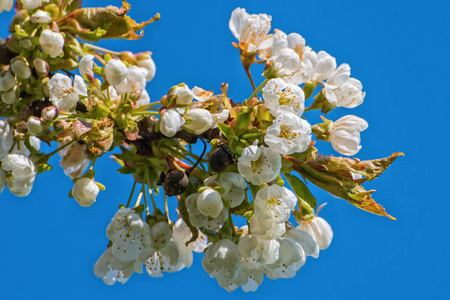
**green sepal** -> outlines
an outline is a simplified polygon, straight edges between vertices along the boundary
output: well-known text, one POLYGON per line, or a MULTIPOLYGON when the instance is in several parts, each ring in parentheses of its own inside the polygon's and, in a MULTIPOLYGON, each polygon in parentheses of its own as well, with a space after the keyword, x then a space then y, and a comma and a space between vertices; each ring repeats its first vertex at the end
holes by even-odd
POLYGON ((99 187, 100 191, 105 191, 106 189, 106 187, 102 184, 96 181, 94 183, 99 187))
POLYGON ((118 169, 117 172, 123 174, 132 174, 136 172, 136 168, 134 167, 129 167, 125 166, 123 167, 118 169))
POLYGON ((143 211, 144 213, 145 208, 144 204, 141 204, 131 209, 133 210, 140 216, 142 216, 143 211))
POLYGON ((50 171, 52 170, 52 166, 48 164, 41 164, 36 166, 36 170, 37 174, 40 174, 45 172, 50 171))
POLYGON ((119 204, 119 209, 121 209, 126 208, 123 204, 119 204))

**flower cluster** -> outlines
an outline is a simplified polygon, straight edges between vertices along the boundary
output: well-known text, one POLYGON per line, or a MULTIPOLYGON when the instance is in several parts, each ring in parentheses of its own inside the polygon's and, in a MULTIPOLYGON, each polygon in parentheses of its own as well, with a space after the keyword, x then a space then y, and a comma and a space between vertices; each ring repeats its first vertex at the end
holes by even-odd
MULTIPOLYGON (((172 86, 160 100, 151 102, 146 88, 157 72, 151 52, 134 53, 108 50, 92 44, 103 38, 136 39, 142 37, 137 32, 150 23, 159 19, 159 15, 139 24, 126 15, 131 6, 124 0, 121 9, 113 6, 86 9, 66 2, 21 0, 16 3, 17 14, 10 29, 15 32, 0 47, 0 60, 0 193, 6 187, 17 196, 28 196, 38 174, 52 170, 48 159, 57 153, 61 156, 60 165, 74 184, 68 196, 75 198, 74 205, 88 207, 95 204, 105 187, 96 180, 95 161, 115 149, 114 160, 120 165, 118 173, 133 175, 135 181, 126 205, 122 204, 105 231, 109 244, 94 266, 94 273, 107 284, 124 283, 135 273, 143 273, 143 266, 151 278, 191 267, 194 252, 203 253, 202 265, 206 272, 229 292, 241 287, 244 291, 255 291, 266 276, 271 279, 294 277, 309 256, 317 258, 320 250, 328 248, 333 238, 331 226, 318 213, 317 201, 306 185, 308 181, 366 211, 392 218, 360 184, 379 176, 401 152, 382 159, 362 161, 350 158, 319 154, 314 139, 331 143, 333 149, 341 155, 352 156, 362 149, 360 133, 369 127, 366 121, 350 114, 331 122, 322 115, 323 123, 311 125, 308 121, 313 110, 326 114, 339 107, 352 108, 361 105, 365 97, 360 80, 351 77, 349 64, 337 65, 336 59, 324 51, 314 52, 297 32, 288 34, 276 29, 270 34, 272 17, 266 14, 249 14, 242 7, 233 10, 228 26, 238 42, 234 43, 253 89, 248 98, 236 102, 228 97, 228 84, 222 84, 218 93, 182 83, 172 86), (265 64, 262 82, 257 88, 249 68, 256 62, 265 64), (174 222, 169 216, 169 197, 176 197, 178 217, 174 222), (45 154, 40 148, 41 141, 58 145, 54 151, 45 154), (199 141, 203 147, 202 154, 194 153, 191 146, 199 141), (236 215, 247 223, 239 228, 234 225, 236 215), (136 186, 141 186, 136 201, 132 206, 136 186), (107 19, 97 25, 100 16, 107 19)), ((0 1, 0 12, 11 9, 14 1, 0 1)))

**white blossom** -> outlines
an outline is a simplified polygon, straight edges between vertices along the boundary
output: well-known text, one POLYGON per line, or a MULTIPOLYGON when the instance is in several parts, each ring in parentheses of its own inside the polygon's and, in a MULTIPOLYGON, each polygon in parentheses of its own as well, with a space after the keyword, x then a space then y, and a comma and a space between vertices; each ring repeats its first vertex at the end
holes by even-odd
POLYGON ((274 223, 273 220, 260 218, 256 213, 250 218, 249 223, 251 228, 252 234, 256 235, 261 238, 268 240, 276 239, 282 236, 286 231, 286 227, 285 223, 274 223))
POLYGON ((264 146, 251 145, 245 148, 241 156, 238 160, 238 169, 240 174, 249 182, 255 185, 260 185, 266 182, 269 182, 275 179, 279 174, 281 167, 281 156, 276 151, 264 146))
POLYGON ((207 91, 199 87, 195 86, 192 90, 194 97, 198 102, 193 102, 190 107, 192 109, 204 109, 208 110, 211 115, 212 123, 211 128, 218 128, 218 123, 225 122, 229 117, 229 111, 226 107, 222 95, 215 96, 212 91, 207 91))
POLYGON ((275 33, 270 35, 266 36, 266 38, 260 45, 258 52, 259 57, 263 60, 265 60, 269 59, 272 55, 272 53, 274 53, 280 49, 288 47, 287 46, 287 36, 283 31, 276 29, 275 28, 275 33))
POLYGON ((127 69, 129 73, 125 77, 119 84, 115 85, 113 84, 118 93, 121 94, 130 93, 136 90, 141 92, 145 89, 146 83, 147 70, 145 68, 141 68, 137 66, 129 66, 127 69))
POLYGON ((264 40, 266 36, 270 30, 272 17, 263 13, 258 15, 254 14, 248 14, 245 9, 241 8, 236 8, 232 13, 229 23, 229 27, 231 31, 235 38, 239 40, 239 45, 241 49, 247 52, 256 52, 260 45, 264 40))
POLYGON ((312 50, 305 52, 305 58, 311 62, 312 66, 311 72, 309 80, 313 82, 318 83, 325 81, 335 70, 337 65, 336 63, 336 59, 324 51, 320 51, 317 53, 312 50))
POLYGON ((352 156, 359 152, 362 147, 360 144, 360 132, 361 132, 368 128, 368 123, 363 119, 353 115, 348 115, 341 118, 334 122, 332 131, 329 136, 329 140, 331 143, 334 150, 343 155, 352 156))
POLYGON ((302 89, 297 85, 287 83, 281 79, 277 78, 276 79, 272 79, 264 86, 263 91, 263 98, 264 98, 266 107, 267 107, 272 115, 276 116, 283 111, 278 111, 281 106, 287 106, 291 108, 296 115, 301 116, 304 110, 305 95, 302 89))
POLYGON ((118 259, 112 254, 111 247, 109 247, 102 255, 97 261, 94 266, 94 272, 97 277, 102 279, 106 285, 112 285, 118 282, 125 284, 134 272, 142 273, 142 268, 141 264, 138 260, 134 260, 127 262, 122 261, 118 259))
POLYGON ((146 105, 150 103, 150 97, 147 91, 144 89, 142 92, 140 97, 138 101, 136 101, 136 105, 138 106, 142 106, 146 105))
POLYGON ((263 141, 272 149, 283 155, 289 155, 295 153, 301 153, 307 150, 311 140, 311 127, 309 123, 292 112, 285 110, 281 110, 284 112, 277 116, 273 123, 267 130, 263 141))
POLYGON ((284 38, 284 35, 280 35, 277 40, 273 39, 273 43, 270 51, 266 50, 266 56, 269 52, 272 58, 268 61, 272 63, 279 76, 288 83, 292 83, 298 85, 304 83, 309 79, 313 66, 304 54, 310 50, 310 48, 305 46, 305 41, 303 37, 296 33, 291 33, 284 38))
MULTIPOLYGON (((59 150, 59 154, 62 158, 60 162, 60 166, 64 169, 64 173, 72 179, 78 177, 85 171, 89 164, 88 153, 86 149, 86 145, 76 143, 72 146, 68 146, 71 148, 66 148, 60 151, 59 150)), ((60 148, 64 143, 59 143, 60 148)))
POLYGON ((193 193, 187 197, 185 201, 189 214, 189 218, 190 222, 193 226, 200 227, 204 227, 210 230, 215 230, 219 228, 225 221, 228 217, 228 209, 223 207, 221 212, 215 219, 210 216, 205 216, 199 211, 195 205, 195 202, 199 194, 200 193, 193 193))
POLYGON ((20 2, 22 2, 24 10, 25 9, 26 9, 30 10, 35 9, 42 5, 42 2, 48 2, 48 0, 20 0, 20 2))
POLYGON ((128 208, 121 208, 115 215, 107 228, 107 236, 112 242, 112 254, 118 259, 126 262, 135 260, 143 250, 151 246, 150 227, 135 211, 128 208))
POLYGON ((200 134, 206 131, 212 127, 212 118, 210 112, 204 109, 196 108, 194 109, 189 109, 187 113, 185 113, 185 116, 192 122, 188 123, 186 123, 182 126, 186 129, 193 132, 195 134, 200 134))
POLYGON ((27 157, 21 154, 7 154, 1 161, 1 166, 4 171, 9 172, 12 176, 7 178, 6 182, 7 186, 11 193, 17 196, 22 197, 27 196, 31 192, 36 175, 35 167, 32 161, 27 157))
POLYGON ((151 81, 154 77, 156 73, 156 65, 150 55, 147 59, 141 60, 137 60, 137 66, 138 66, 147 70, 147 74, 145 78, 147 82, 151 81))
POLYGON ((306 256, 305 252, 301 246, 292 240, 287 238, 279 238, 278 240, 280 244, 278 259, 274 264, 268 265, 264 268, 264 272, 269 279, 290 278, 294 277, 297 273, 301 266, 303 266, 306 260, 306 256))
POLYGON ((126 66, 121 60, 112 59, 111 58, 105 66, 105 75, 107 80, 110 84, 114 86, 118 86, 121 82, 125 80, 126 76, 130 73, 126 66))
POLYGON ((366 93, 361 91, 363 87, 360 81, 356 79, 350 77, 350 66, 347 64, 342 64, 332 73, 324 84, 325 88, 324 88, 327 101, 339 107, 352 108, 356 107, 362 104, 366 93))
POLYGON ((72 79, 67 76, 60 73, 56 73, 50 80, 48 84, 50 91, 50 99, 54 105, 58 106, 62 110, 68 111, 72 109, 77 104, 79 100, 79 96, 83 96, 87 97, 87 88, 84 81, 82 77, 78 75, 75 75, 73 85, 72 87, 72 79))
POLYGON ((173 227, 172 236, 173 241, 177 243, 183 255, 183 262, 179 269, 181 269, 185 267, 189 268, 192 264, 193 260, 193 256, 192 251, 196 252, 201 253, 205 250, 208 245, 207 236, 200 231, 198 232, 198 236, 195 241, 189 242, 192 237, 192 232, 182 218, 179 218, 173 227), (186 246, 187 241, 190 243, 186 246))
POLYGON ((297 228, 291 229, 282 237, 291 239, 302 247, 305 253, 305 255, 310 256, 317 258, 319 255, 319 247, 315 240, 308 232, 308 231, 301 229, 301 225, 296 227, 297 228))
POLYGON ((197 208, 199 212, 206 216, 213 218, 217 218, 221 212, 223 208, 223 204, 221 195, 215 190, 211 188, 208 188, 201 192, 198 196, 196 200, 197 208))
POLYGON ((226 279, 231 280, 236 278, 240 269, 241 269, 240 258, 237 247, 231 240, 226 239, 222 239, 217 242, 209 247, 206 251, 202 261, 202 265, 205 270, 211 277, 215 277, 218 281, 223 278, 226 279))
POLYGON ((231 172, 224 172, 226 173, 221 173, 220 178, 216 175, 211 176, 204 180, 204 184, 210 186, 218 186, 223 187, 225 191, 221 194, 222 198, 228 201, 231 207, 235 207, 240 205, 245 198, 246 183, 244 179, 240 174, 231 172))
POLYGON ((144 265, 147 272, 151 277, 162 277, 164 272, 168 272, 170 273, 179 271, 181 269, 183 262, 183 254, 178 244, 172 240, 170 240, 165 248, 159 251, 154 250, 152 247, 148 248, 141 252, 139 259, 144 265))
POLYGON ((161 116, 159 129, 164 135, 168 137, 172 137, 180 130, 181 126, 185 123, 184 119, 176 109, 169 109, 161 116))
POLYGON ((328 248, 331 243, 333 236, 333 232, 331 227, 327 221, 320 217, 317 216, 308 221, 303 221, 298 228, 304 230, 310 234, 316 242, 321 250, 328 248))
POLYGON ((286 221, 289 219, 291 210, 294 209, 297 203, 297 199, 294 193, 285 187, 281 187, 277 185, 272 185, 270 186, 266 186, 259 190, 256 195, 254 200, 255 214, 260 218, 264 219, 268 219, 275 223, 281 223, 286 221))
POLYGON ((64 44, 64 38, 62 34, 61 33, 53 32, 52 30, 46 29, 44 30, 43 30, 39 39, 40 44, 44 51, 48 54, 53 58, 57 57, 58 56, 62 53, 62 51, 64 44))
POLYGON ((82 76, 83 76, 86 74, 93 76, 94 75, 93 70, 93 65, 94 55, 84 55, 80 61, 79 64, 79 71, 82 76))
POLYGON ((280 244, 277 240, 273 239, 269 240, 259 238, 257 235, 250 234, 241 238, 237 244, 238 252, 242 259, 241 262, 242 266, 249 269, 258 269, 270 264, 273 264, 278 259, 280 244))
POLYGON ((194 97, 194 93, 189 88, 186 84, 182 86, 177 86, 171 91, 171 95, 177 96, 176 103, 178 105, 183 105, 181 106, 187 105, 191 103, 194 97))
POLYGON ((93 179, 87 178, 81 178, 76 181, 72 190, 72 195, 81 207, 88 207, 92 205, 95 201, 100 189, 93 179))
POLYGON ((1 0, 0 3, 0 13, 4 11, 10 11, 12 9, 14 2, 14 0, 1 0))
POLYGON ((31 19, 32 23, 36 23, 43 24, 49 23, 52 19, 49 13, 45 11, 39 10, 31 16, 31 19))
POLYGON ((151 227, 150 232, 151 237, 152 241, 152 248, 157 251, 158 251, 166 247, 170 240, 171 239, 172 231, 169 224, 166 222, 162 221, 155 224, 151 227))

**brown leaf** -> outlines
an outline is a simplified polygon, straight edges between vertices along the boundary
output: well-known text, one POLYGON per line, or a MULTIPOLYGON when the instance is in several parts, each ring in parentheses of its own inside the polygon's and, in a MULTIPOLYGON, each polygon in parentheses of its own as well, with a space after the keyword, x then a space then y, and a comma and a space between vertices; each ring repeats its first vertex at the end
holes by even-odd
POLYGON ((375 202, 371 196, 374 190, 367 191, 361 186, 348 178, 342 177, 335 173, 324 170, 318 170, 310 165, 309 163, 294 163, 294 169, 298 172, 305 178, 312 182, 314 184, 335 196, 341 198, 358 207, 366 211, 379 215, 388 217, 393 220, 395 220, 395 218, 386 213, 385 209, 380 205, 375 202))

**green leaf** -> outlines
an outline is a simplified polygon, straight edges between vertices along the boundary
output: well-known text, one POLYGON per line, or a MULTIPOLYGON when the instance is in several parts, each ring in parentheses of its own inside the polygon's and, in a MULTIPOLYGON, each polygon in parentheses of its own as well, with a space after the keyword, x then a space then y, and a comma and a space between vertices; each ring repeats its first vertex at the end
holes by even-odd
POLYGON ((292 188, 297 196, 297 197, 301 199, 307 203, 314 209, 316 209, 317 205, 317 201, 315 197, 313 196, 304 182, 295 176, 287 173, 283 173, 292 188))

